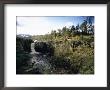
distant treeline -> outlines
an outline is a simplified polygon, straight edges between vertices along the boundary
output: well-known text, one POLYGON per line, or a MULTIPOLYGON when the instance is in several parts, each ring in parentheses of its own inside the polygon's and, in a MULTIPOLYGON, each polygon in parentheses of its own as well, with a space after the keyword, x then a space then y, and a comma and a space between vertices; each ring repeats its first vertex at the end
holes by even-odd
POLYGON ((43 40, 41 41, 48 40, 52 40, 58 37, 60 37, 61 39, 61 37, 66 39, 69 38, 70 38, 77 35, 82 35, 83 38, 83 35, 94 35, 94 25, 93 21, 94 17, 93 16, 90 16, 86 17, 86 19, 79 25, 80 24, 75 25, 77 26, 73 25, 69 27, 64 26, 62 29, 52 30, 50 34, 41 35, 37 35, 33 36, 34 41, 37 37, 38 40, 43 40))

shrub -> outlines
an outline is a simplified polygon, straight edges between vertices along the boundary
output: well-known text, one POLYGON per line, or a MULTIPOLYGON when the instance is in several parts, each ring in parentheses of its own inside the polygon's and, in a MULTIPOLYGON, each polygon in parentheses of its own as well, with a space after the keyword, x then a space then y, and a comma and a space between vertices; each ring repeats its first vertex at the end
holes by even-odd
MULTIPOLYGON (((62 72, 62 68, 64 73, 79 74, 93 74, 94 72, 94 49, 85 45, 85 40, 80 40, 80 39, 78 40, 72 40, 69 42, 70 41, 63 42, 59 44, 55 44, 57 43, 53 44, 55 45, 54 56, 51 60, 52 66, 54 66, 56 70, 56 74, 57 72, 57 68, 59 73, 61 70, 62 72), (72 48, 72 43, 75 46, 73 47, 72 48), (59 68, 61 69, 59 72, 59 68), (66 67, 68 68, 65 68, 66 67)), ((91 41, 91 37, 87 36, 86 39, 87 40, 89 41, 89 39, 92 43, 93 39, 91 41)))

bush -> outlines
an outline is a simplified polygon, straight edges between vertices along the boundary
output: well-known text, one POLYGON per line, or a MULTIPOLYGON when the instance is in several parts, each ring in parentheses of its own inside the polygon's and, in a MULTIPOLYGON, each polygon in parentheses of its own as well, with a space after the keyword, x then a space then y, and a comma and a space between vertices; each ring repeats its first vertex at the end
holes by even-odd
MULTIPOLYGON (((57 43, 53 44, 55 45, 54 56, 51 60, 52 67, 53 66, 54 66, 56 70, 56 73, 61 71, 62 71, 62 68, 64 73, 79 74, 93 74, 94 72, 94 49, 90 47, 89 48, 87 44, 86 46, 86 42, 93 42, 93 38, 92 38, 88 36, 84 37, 84 40, 78 39, 80 40, 70 40, 70 43, 69 41, 63 42, 59 44, 55 44, 57 43), (60 71, 59 70, 60 67, 60 71)), ((95 43, 91 43, 92 45, 95 43)))
POLYGON ((71 44, 72 48, 75 48, 82 45, 83 43, 80 41, 71 41, 71 44))

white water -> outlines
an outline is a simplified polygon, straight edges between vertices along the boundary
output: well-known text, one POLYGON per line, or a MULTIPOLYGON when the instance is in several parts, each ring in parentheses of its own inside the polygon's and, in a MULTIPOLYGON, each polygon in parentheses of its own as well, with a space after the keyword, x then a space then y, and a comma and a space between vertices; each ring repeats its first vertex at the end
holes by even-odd
POLYGON ((49 62, 48 61, 49 57, 45 56, 47 55, 41 54, 40 53, 35 51, 34 47, 34 43, 32 43, 31 46, 31 53, 30 53, 32 57, 29 63, 32 67, 26 71, 28 71, 28 72, 36 68, 42 73, 46 73, 46 72, 50 71, 51 66, 49 62))

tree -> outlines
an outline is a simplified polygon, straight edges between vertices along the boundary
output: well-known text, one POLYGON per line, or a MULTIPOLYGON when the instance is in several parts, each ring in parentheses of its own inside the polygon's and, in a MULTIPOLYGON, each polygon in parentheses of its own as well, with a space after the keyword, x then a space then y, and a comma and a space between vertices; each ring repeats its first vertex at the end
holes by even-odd
POLYGON ((73 24, 70 30, 71 34, 74 35, 75 33, 75 26, 73 24))
POLYGON ((84 33, 86 33, 86 34, 90 32, 94 33, 94 28, 93 28, 94 25, 93 24, 94 23, 94 16, 83 16, 83 18, 86 22, 87 23, 86 28, 85 25, 82 26, 84 29, 82 29, 84 31, 84 33), (85 27, 85 28, 84 27, 85 27), (85 29, 85 30, 84 30, 85 29), (87 30, 86 29, 87 29, 87 30))
POLYGON ((87 21, 88 24, 92 25, 94 21, 94 16, 82 16, 83 19, 87 21))
POLYGON ((60 29, 58 29, 58 36, 62 36, 62 30, 60 29))
POLYGON ((79 24, 77 24, 76 29, 76 34, 80 34, 80 30, 79 32, 80 27, 79 24))
POLYGON ((79 28, 79 24, 77 24, 76 29, 77 30, 79 30, 80 26, 79 28))
POLYGON ((94 16, 88 16, 87 19, 88 23, 90 27, 89 30, 90 28, 90 33, 91 31, 93 35, 94 33, 94 25, 93 24, 94 20, 94 16))
POLYGON ((86 19, 89 25, 92 25, 94 21, 94 16, 86 16, 86 19))
POLYGON ((82 30, 82 34, 87 34, 87 20, 83 20, 85 21, 80 25, 80 29, 82 30))
POLYGON ((62 31, 63 35, 66 33, 66 26, 62 28, 62 31))
POLYGON ((51 35, 55 37, 56 38, 57 33, 55 32, 57 31, 53 30, 51 31, 51 35))

